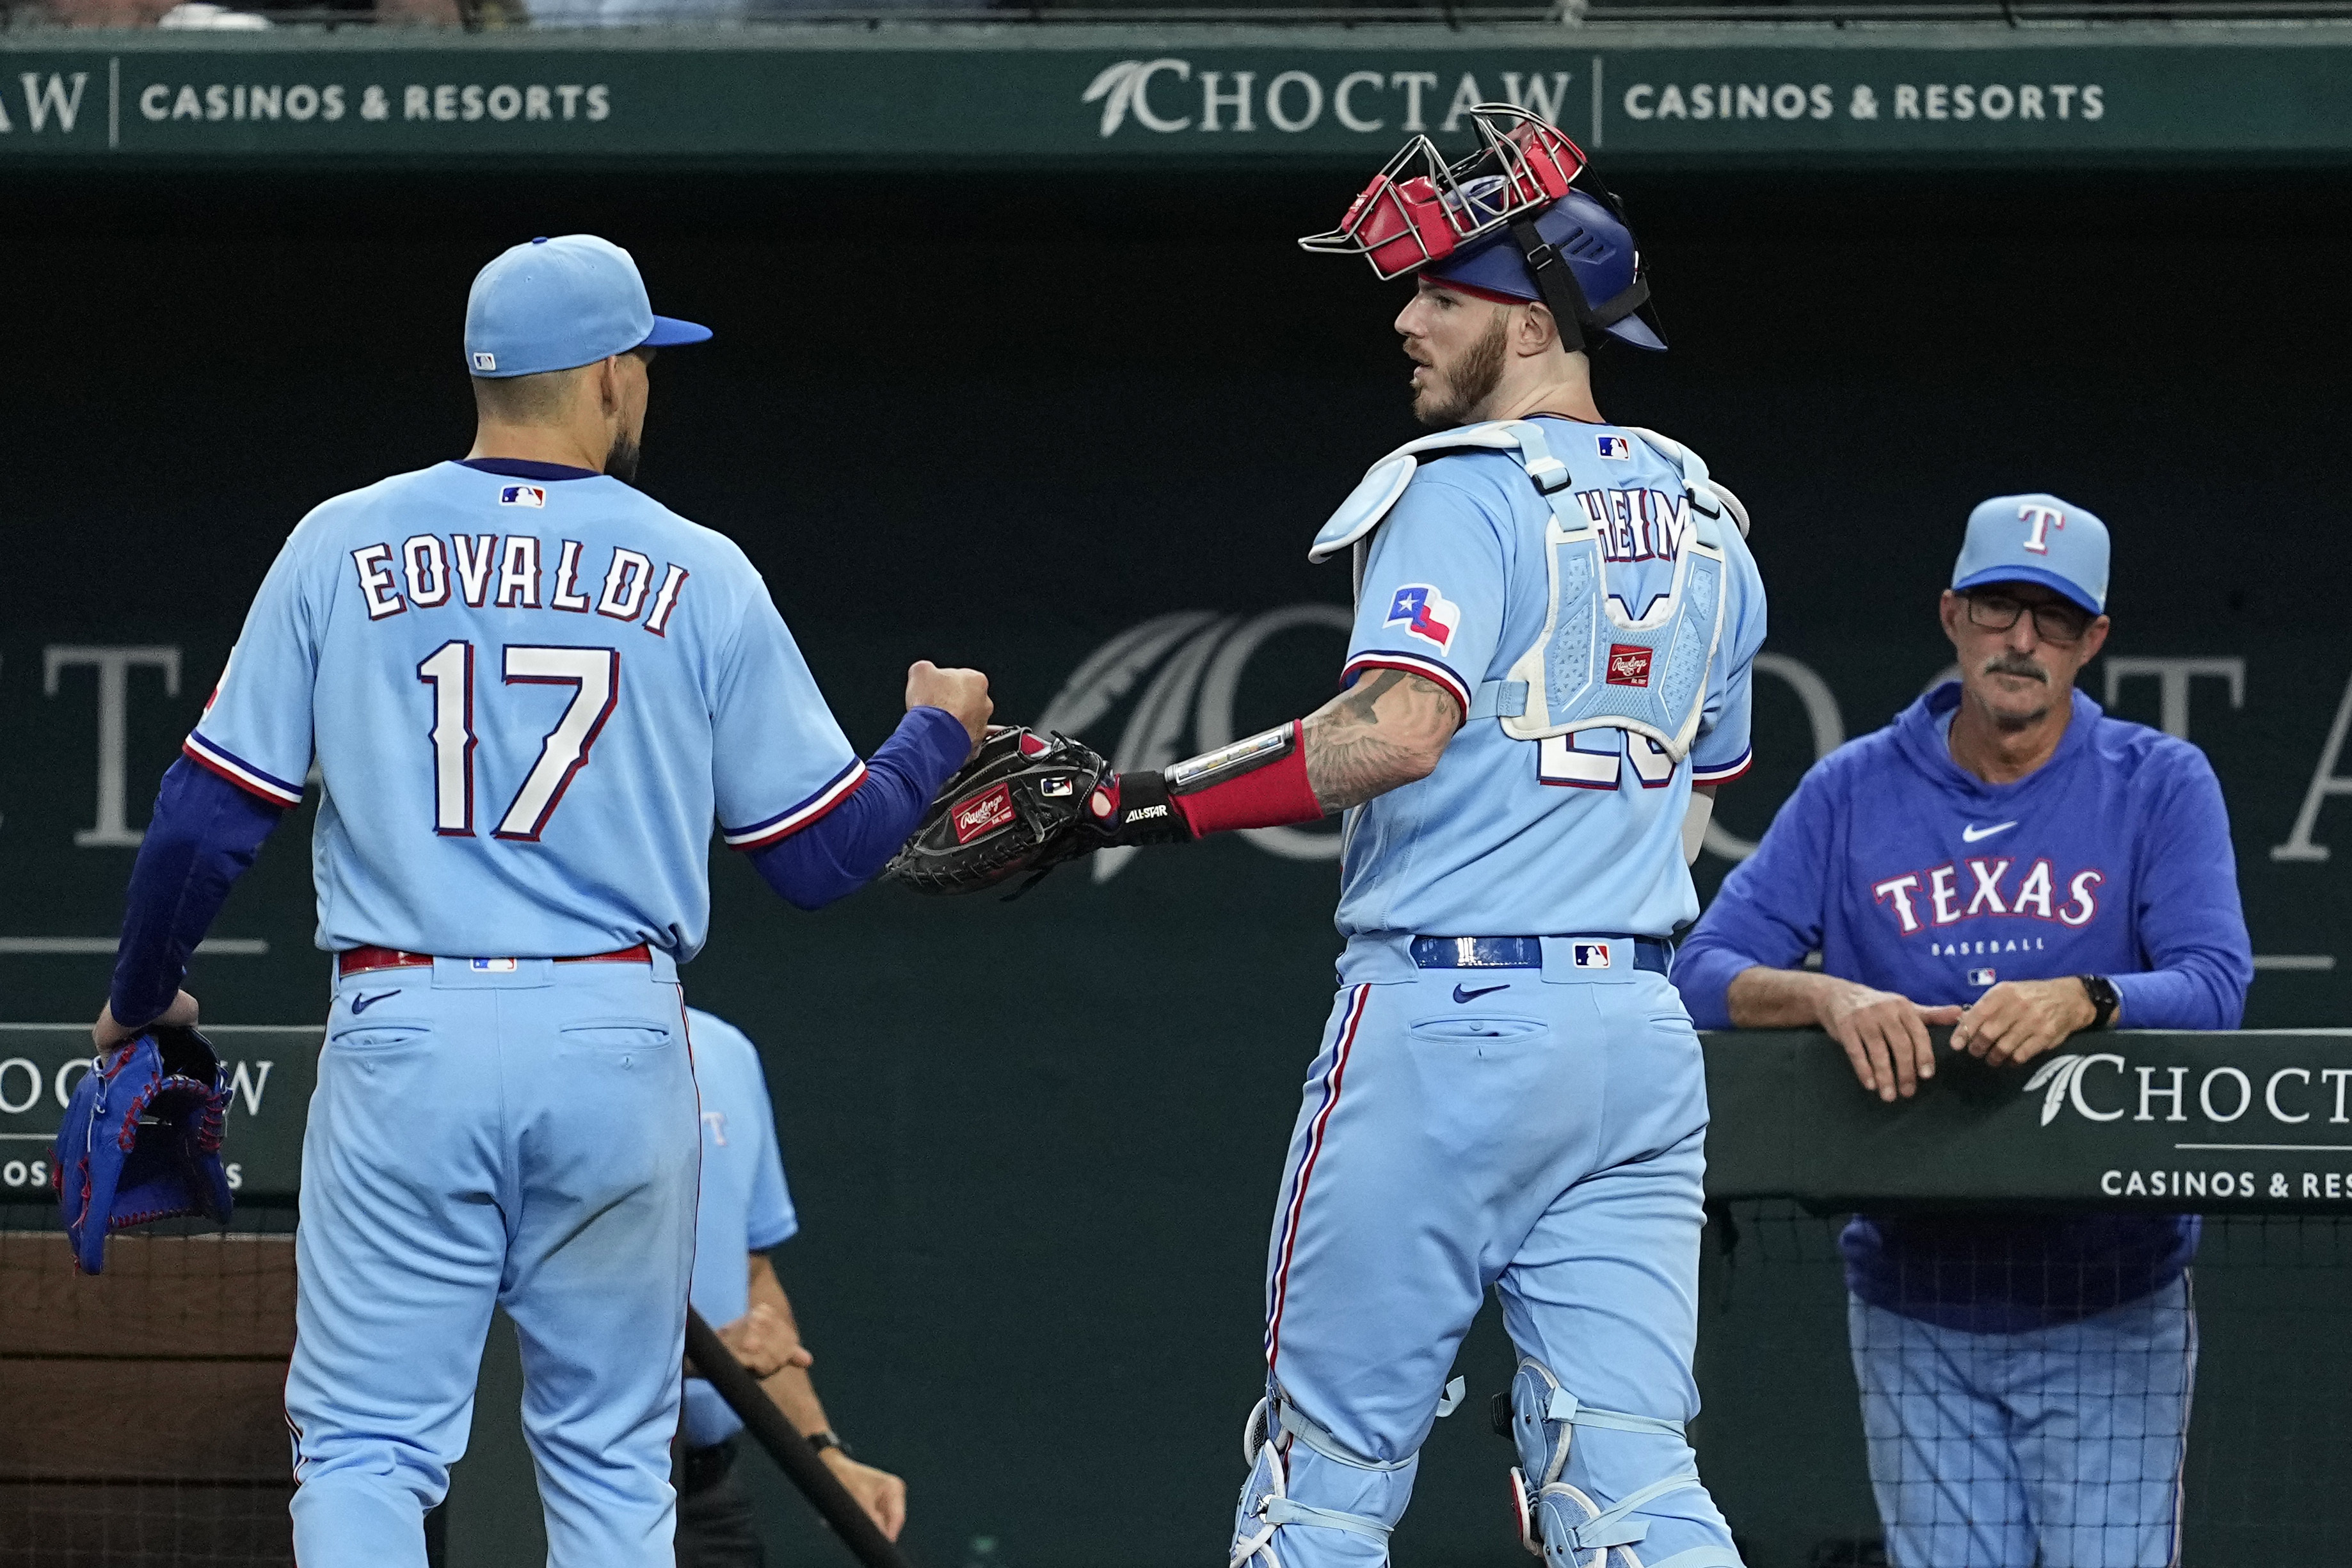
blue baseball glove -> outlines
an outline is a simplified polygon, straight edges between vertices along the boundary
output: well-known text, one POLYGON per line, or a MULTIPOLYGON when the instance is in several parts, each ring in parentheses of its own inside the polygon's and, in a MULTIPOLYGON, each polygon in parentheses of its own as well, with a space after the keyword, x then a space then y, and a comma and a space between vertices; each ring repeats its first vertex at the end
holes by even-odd
POLYGON ((202 1215, 226 1224, 232 1212, 232 1197, 219 1152, 230 1092, 226 1072, 208 1040, 194 1027, 157 1026, 101 1056, 78 1082, 57 1139, 54 1172, 63 1221, 80 1271, 95 1275, 103 1268, 106 1237, 113 1231, 163 1219, 202 1215))

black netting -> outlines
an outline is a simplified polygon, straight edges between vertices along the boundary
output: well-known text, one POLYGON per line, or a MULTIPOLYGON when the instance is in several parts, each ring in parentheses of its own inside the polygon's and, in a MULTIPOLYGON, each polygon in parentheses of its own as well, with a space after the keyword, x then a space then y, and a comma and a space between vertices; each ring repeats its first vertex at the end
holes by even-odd
MULTIPOLYGON (((1949 1304, 1936 1275, 1897 1275, 1910 1295, 1859 1308, 1850 1295, 1841 1235, 1850 1221, 1767 1200, 1720 1206, 1708 1227, 1697 1369, 1706 1410, 1694 1428, 1704 1472, 1754 1568, 1863 1568, 1886 1561, 1881 1504, 1944 1530, 1937 1562, 1967 1562, 1965 1540, 2014 1561, 2139 1562, 2138 1521, 2181 1498, 2182 1562, 2333 1562, 2352 1525, 2352 1421, 2341 1392, 2352 1384, 2352 1224, 2327 1216, 2208 1218, 2184 1287, 2053 1327, 1990 1334, 1932 1321, 1949 1304), (2039 1482, 2003 1470, 2021 1433, 2040 1445, 2039 1482), (2180 1352, 2192 1301, 2197 1357, 2192 1398, 2181 1400, 2180 1352), (2062 1479, 2064 1540, 2044 1539, 2056 1512, 2049 1476, 2062 1479), (2111 1331, 2119 1314, 2135 1320, 2137 1342, 2111 1331), (1867 1417, 1857 1365, 1877 1384, 1867 1417)), ((0 1206, 0 1568, 289 1564, 288 1449, 279 1401, 292 1331, 292 1211, 244 1205, 230 1233, 117 1237, 104 1276, 77 1278, 46 1205, 0 1206)), ((2009 1226, 1944 1223, 1940 1257, 1970 1266, 1969 1294, 1989 1277, 2053 1290, 2063 1316, 2115 1286, 2075 1255, 2035 1255, 2009 1226)))
POLYGON ((291 1564, 289 1444, 281 1393, 294 1331, 292 1211, 243 1205, 230 1231, 172 1226, 112 1238, 102 1275, 77 1277, 51 1207, 0 1204, 0 1568, 146 1568, 291 1564))
POLYGON ((1712 1217, 1705 1271, 1699 1373, 1706 1410, 1695 1432, 1706 1475, 1756 1568, 1811 1565, 2168 1562, 2178 1528, 2182 1562, 2331 1561, 2352 1521, 2340 1478, 2352 1474, 2352 1426, 2340 1393, 2352 1371, 2352 1300, 2344 1289, 2352 1229, 2336 1217, 2239 1216, 2206 1219, 2188 1274, 2163 1285, 2163 1226, 2112 1216, 1885 1215, 1864 1226, 1769 1200, 1722 1205, 1712 1217))

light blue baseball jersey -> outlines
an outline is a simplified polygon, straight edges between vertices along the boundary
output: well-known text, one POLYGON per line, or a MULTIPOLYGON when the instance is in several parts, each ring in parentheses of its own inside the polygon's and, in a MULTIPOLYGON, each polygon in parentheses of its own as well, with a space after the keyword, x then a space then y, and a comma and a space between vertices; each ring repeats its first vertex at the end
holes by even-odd
POLYGON ((814 819, 856 788, 865 770, 837 725, 758 573, 732 541, 684 520, 616 479, 549 465, 443 463, 325 501, 298 525, 264 581, 214 697, 184 747, 188 757, 268 800, 295 805, 315 755, 324 783, 313 843, 320 946, 333 951, 371 944, 437 954, 550 957, 594 953, 646 942, 684 962, 703 945, 708 920, 708 850, 714 814, 730 846, 753 849, 814 819))
MULTIPOLYGON (((1429 777, 1380 795, 1348 814, 1338 922, 1342 934, 1520 935, 1610 933, 1664 936, 1696 918, 1699 909, 1680 842, 1692 785, 1728 782, 1749 765, 1750 667, 1766 632, 1765 595, 1753 558, 1727 514, 1720 539, 1730 569, 1718 648, 1710 666, 1698 740, 1679 763, 1641 736, 1608 728, 1538 742, 1512 739, 1496 718, 1468 719, 1429 777)), ((1381 668, 1409 669, 1441 684, 1467 708, 1480 685, 1500 679, 1543 632, 1550 597, 1544 539, 1550 510, 1516 458, 1500 451, 1469 451, 1424 461, 1370 543, 1344 680, 1381 668)), ((1599 523, 1611 590, 1627 617, 1640 617, 1671 586, 1674 553, 1692 518, 1679 468, 1626 429, 1546 416, 1540 423, 1551 450, 1572 475, 1566 510, 1599 523)))
MULTIPOLYGON (((691 1304, 715 1328, 744 1315, 749 1304, 748 1254, 779 1245, 798 1233, 799 1226, 783 1172, 772 1106, 756 1047, 739 1029, 709 1013, 687 1009, 702 1127, 702 1157, 691 1304)), ((707 1447, 733 1435, 743 1425, 707 1382, 696 1377, 686 1382, 684 1426, 689 1445, 707 1447)))

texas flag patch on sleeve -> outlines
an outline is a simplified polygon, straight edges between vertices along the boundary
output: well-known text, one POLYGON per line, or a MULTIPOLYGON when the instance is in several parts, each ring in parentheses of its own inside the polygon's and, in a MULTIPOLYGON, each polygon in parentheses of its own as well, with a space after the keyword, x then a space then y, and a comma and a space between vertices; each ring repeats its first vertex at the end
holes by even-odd
POLYGON ((1460 608, 1429 584, 1410 584, 1399 587, 1392 600, 1384 624, 1391 626, 1403 625, 1408 634, 1428 642, 1444 651, 1460 623, 1460 608))

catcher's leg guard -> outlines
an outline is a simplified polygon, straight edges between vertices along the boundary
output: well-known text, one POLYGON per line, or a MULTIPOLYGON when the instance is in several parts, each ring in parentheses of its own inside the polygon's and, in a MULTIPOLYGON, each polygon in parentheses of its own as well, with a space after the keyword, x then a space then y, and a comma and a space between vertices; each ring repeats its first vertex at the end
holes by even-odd
POLYGON ((1254 1409, 1244 1431, 1244 1453, 1253 1466, 1240 1499, 1228 1568, 1377 1568, 1389 1563, 1387 1537, 1408 1503, 1419 1455, 1385 1462, 1353 1452, 1303 1413, 1277 1389, 1254 1409))
MULTIPOLYGON (((1687 1463, 1627 1493, 1606 1508, 1565 1478, 1577 1427, 1684 1437, 1683 1422, 1583 1406, 1543 1363, 1529 1356, 1521 1363, 1510 1393, 1510 1433, 1521 1463, 1511 1474, 1523 1545, 1552 1568, 1646 1568, 1636 1548, 1649 1534, 1650 1523, 1639 1516, 1645 1505, 1670 1493, 1701 1487, 1698 1475, 1687 1463)), ((1736 1553, 1719 1546, 1703 1545, 1674 1552, 1647 1568, 1742 1568, 1736 1553)))

